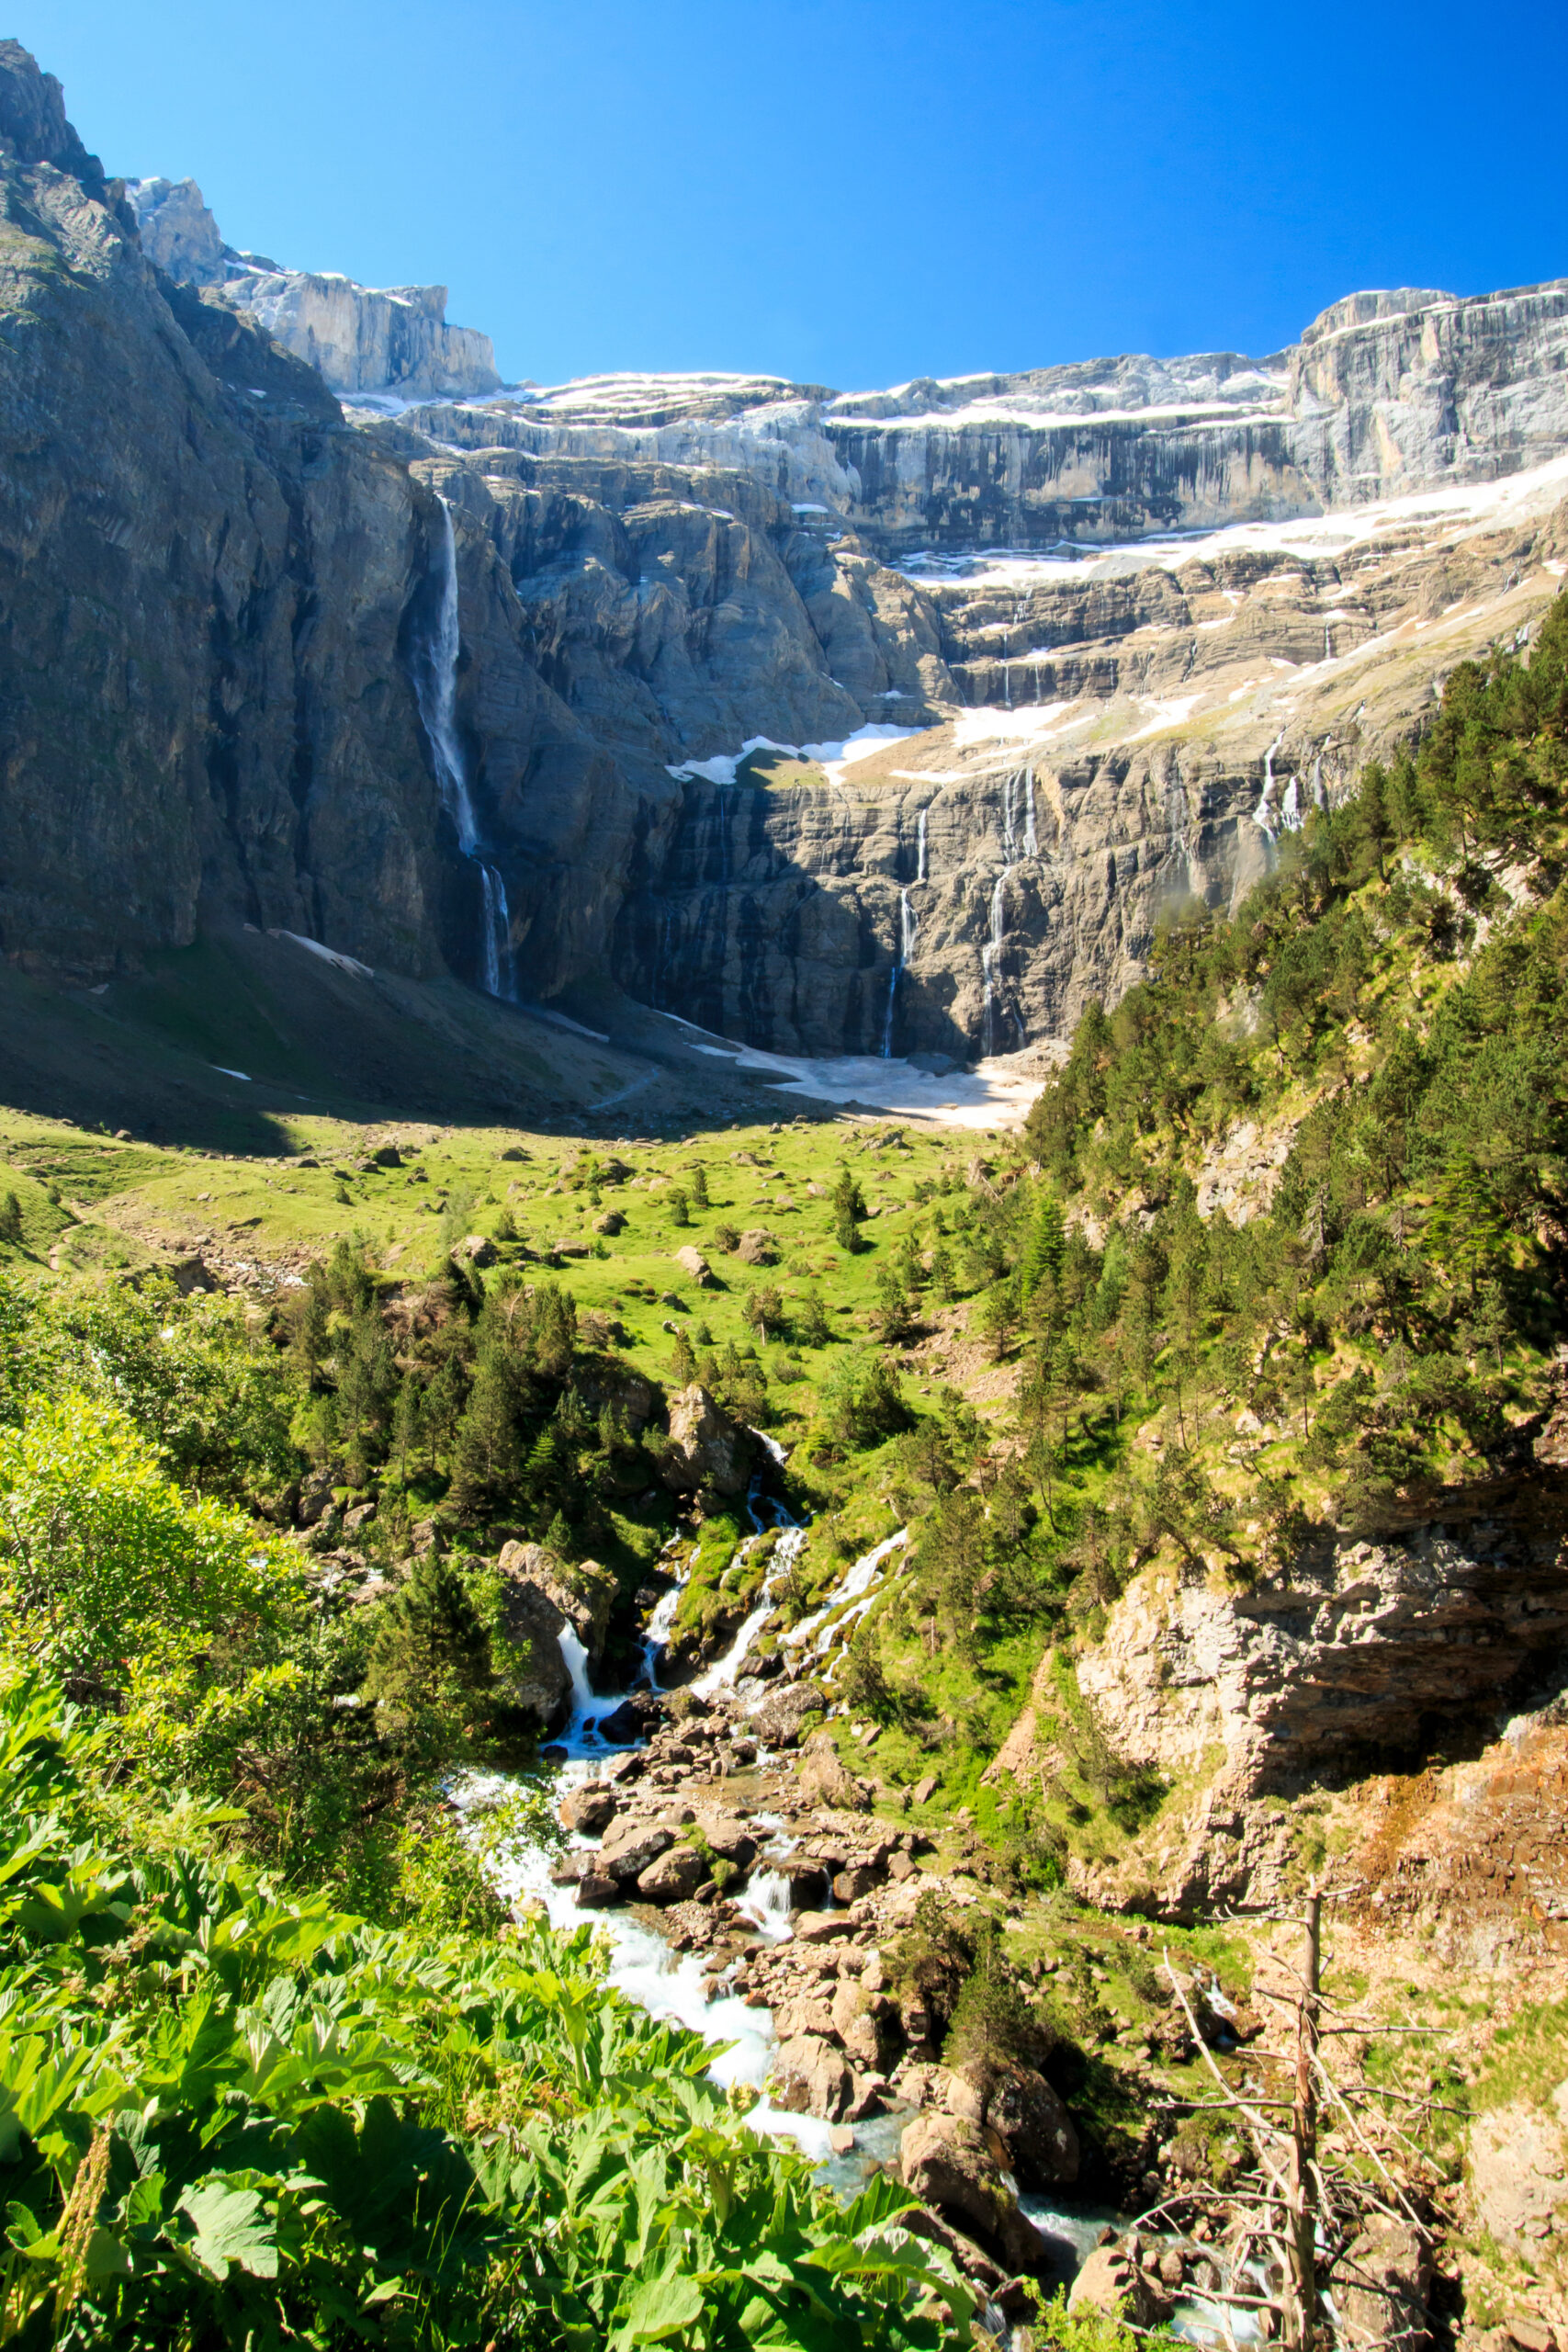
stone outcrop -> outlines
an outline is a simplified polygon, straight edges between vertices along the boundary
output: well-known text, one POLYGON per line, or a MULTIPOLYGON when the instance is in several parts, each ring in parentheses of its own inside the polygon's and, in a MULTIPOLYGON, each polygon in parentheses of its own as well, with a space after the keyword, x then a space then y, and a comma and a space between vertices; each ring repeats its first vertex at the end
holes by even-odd
POLYGON ((1038 2270, 1045 2259, 1045 2246, 1041 2234, 1021 2211, 984 2131, 964 2120, 942 2113, 923 2113, 904 2130, 900 2143, 899 2173, 915 2196, 959 2217, 996 2245, 1014 2270, 1038 2270))
POLYGON ((1454 1716, 1496 1697, 1533 1656, 1558 1646, 1568 1631, 1568 1567, 1557 1538, 1483 1521, 1468 1526, 1425 1526, 1377 1544, 1343 1538, 1302 1555, 1291 1574, 1230 1591, 1217 1579, 1189 1583, 1168 1566, 1145 1571, 1112 1608, 1102 1641, 1078 1661, 1078 1678, 1129 1756, 1175 1775, 1189 1773, 1217 1746, 1234 1790, 1263 1789, 1327 1758, 1400 1747, 1412 1742, 1427 1715, 1454 1716))
POLYGON ((1419 2352, 1428 2340, 1427 2304, 1434 2274, 1432 2253, 1427 2239, 1406 2222, 1382 2215, 1375 2217, 1345 2251, 1335 2269, 1333 2286, 1344 2329, 1351 2339, 1378 2348, 1378 2352, 1419 2352))
POLYGON ((512 1610, 513 1595, 529 1589, 547 1598, 563 1622, 571 1625, 592 1658, 601 1655, 617 1588, 613 1573, 592 1560, 567 1564, 537 1543, 511 1541, 502 1548, 497 1565, 503 1582, 503 1611, 512 1610))
POLYGON ((660 1460, 660 1477, 676 1492, 693 1492, 705 1487, 728 1498, 745 1493, 755 1460, 756 1443, 748 1431, 739 1428, 700 1384, 694 1382, 671 1398, 669 1409, 669 1442, 660 1460))
POLYGON ((1080 2154, 1077 2132, 1064 2102, 1037 2069, 1014 2062, 984 2068, 964 2066, 949 2079, 945 2102, 949 2110, 995 2133, 1006 2151, 1010 2166, 1026 2188, 1036 2188, 1070 2185, 1077 2179, 1080 2154))

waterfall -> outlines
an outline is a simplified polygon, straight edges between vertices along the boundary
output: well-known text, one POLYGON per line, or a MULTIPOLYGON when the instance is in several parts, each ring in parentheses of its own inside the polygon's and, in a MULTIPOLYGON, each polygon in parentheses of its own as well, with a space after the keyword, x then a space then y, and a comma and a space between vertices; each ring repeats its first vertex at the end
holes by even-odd
POLYGON ((1005 705, 1010 710, 1012 707, 1010 686, 1010 662, 1005 657, 1002 664, 1005 705))
POLYGON ((1002 779, 1002 842, 1004 861, 1009 866, 1015 861, 1016 852, 1013 794, 1014 777, 1010 772, 1002 779))
POLYGON ((1026 807, 1027 812, 1023 845, 1025 855, 1032 858, 1038 857, 1039 854, 1036 823, 1033 773, 1032 768, 1025 770, 1026 807))
POLYGON ((853 1563, 823 1605, 780 1637, 784 1646, 795 1647, 811 1640, 813 1655, 820 1655, 827 1649, 838 1632, 838 1623, 828 1627, 824 1621, 848 1603, 857 1602, 867 1594, 881 1565, 896 1548, 908 1543, 909 1530, 904 1527, 853 1563))
POLYGON ((1274 774, 1274 757, 1284 739, 1283 729, 1268 748, 1265 758, 1265 779, 1257 807, 1253 812, 1253 820, 1271 845, 1276 841, 1278 827, 1276 813, 1276 788, 1274 774))
POLYGON ((996 960, 1004 941, 1006 920, 1005 891, 1010 866, 1004 866, 995 884, 991 899, 989 941, 982 949, 984 1036, 984 1053, 988 1057, 995 1053, 995 971, 996 960))
POLYGON ((782 1940, 790 1927, 792 1888, 789 1879, 778 1871, 752 1871, 746 1893, 739 1899, 736 1907, 755 1925, 759 1932, 771 1941, 782 1940))
POLYGON ((927 809, 922 808, 919 814, 917 851, 917 883, 923 884, 928 879, 927 809))
POLYGON ((891 1058, 897 995, 901 977, 911 958, 918 927, 908 888, 902 888, 899 894, 900 907, 899 942, 897 956, 890 973, 888 995, 885 1017, 882 1054, 884 1058, 891 1058))
POLYGON ((584 1726, 583 1718, 592 1711, 606 1712, 605 1702, 596 1699, 592 1690, 588 1671, 589 1662, 588 1652, 574 1627, 568 1623, 562 1625, 558 1639, 561 1657, 570 1676, 573 1703, 570 1733, 581 1733, 584 1726))
POLYGON ((460 647, 458 582, 451 506, 437 494, 442 518, 439 560, 441 591, 435 625, 424 651, 424 659, 412 666, 416 702, 431 749, 443 805, 454 824, 461 854, 479 868, 483 923, 480 955, 482 983, 488 993, 511 1000, 516 996, 506 892, 501 872, 480 855, 479 834, 456 717, 457 676, 460 647))

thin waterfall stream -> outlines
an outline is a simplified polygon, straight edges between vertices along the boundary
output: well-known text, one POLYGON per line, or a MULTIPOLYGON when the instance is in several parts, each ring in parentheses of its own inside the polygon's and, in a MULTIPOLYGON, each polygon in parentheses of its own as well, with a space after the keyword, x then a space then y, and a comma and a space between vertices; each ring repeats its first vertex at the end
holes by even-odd
POLYGON ((443 522, 437 554, 440 592, 434 628, 412 672, 416 701, 431 750, 443 805, 453 823, 461 854, 478 869, 481 912, 479 956, 481 983, 487 994, 514 1001, 515 976, 510 939, 510 917, 504 881, 498 868, 484 857, 457 718, 457 680, 460 650, 459 590, 454 526, 449 503, 437 494, 443 522))

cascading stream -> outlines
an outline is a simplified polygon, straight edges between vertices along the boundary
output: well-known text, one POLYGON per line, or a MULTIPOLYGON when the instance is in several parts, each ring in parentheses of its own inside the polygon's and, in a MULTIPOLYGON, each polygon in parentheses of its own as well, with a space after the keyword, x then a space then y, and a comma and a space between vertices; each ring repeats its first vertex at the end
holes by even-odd
POLYGON ((424 651, 424 660, 412 665, 416 702, 430 746, 444 808, 453 821, 461 854, 478 868, 482 914, 480 946, 481 982, 487 993, 513 1001, 516 996, 506 890, 502 874, 481 854, 479 832, 457 721, 457 678, 460 647, 458 577, 451 508, 437 493, 443 524, 439 546, 440 594, 435 625, 424 651))

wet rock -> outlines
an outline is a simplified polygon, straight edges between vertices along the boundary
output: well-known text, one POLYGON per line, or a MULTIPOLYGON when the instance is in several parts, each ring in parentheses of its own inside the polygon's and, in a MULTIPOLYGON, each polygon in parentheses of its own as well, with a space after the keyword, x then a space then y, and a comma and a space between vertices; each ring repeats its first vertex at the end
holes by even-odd
POLYGON ((919 2199, 970 2220, 1001 2252, 1011 2268, 1036 2272, 1045 2261, 1044 2240, 1021 2211, 981 2130, 970 2122, 944 2114, 922 2113, 904 2132, 900 2145, 900 2170, 904 2182, 919 2199))
POLYGON ((600 1783, 587 1782, 567 1794, 558 1806, 558 1819, 568 1831, 592 1837, 602 1837, 617 1813, 617 1800, 611 1790, 600 1783))
POLYGON ((541 1544, 511 1540, 502 1546, 497 1564, 503 1584, 502 1601, 503 1620, 513 1604, 513 1596, 529 1587, 547 1598, 564 1623, 570 1625, 592 1658, 601 1656, 617 1587, 613 1573, 591 1559, 573 1564, 565 1563, 541 1544))
MULTIPOLYGON (((662 1716, 662 1702, 648 1694, 635 1693, 609 1713, 596 1720, 599 1736, 613 1745, 627 1744, 644 1738, 662 1716)), ((624 1759, 629 1763, 635 1760, 639 1774, 644 1768, 644 1758, 624 1759)))
POLYGON ((678 1904, 690 1898, 708 1878, 708 1866, 704 1857, 691 1845, 674 1844, 639 1873, 637 1880, 637 1892, 644 1900, 660 1905, 678 1904))
MULTIPOLYGON (((644 1759, 639 1753, 629 1753, 617 1756, 608 1761, 602 1770, 604 1781, 618 1786, 629 1786, 642 1777, 645 1768, 644 1759)), ((600 1718, 601 1736, 609 1736, 603 1727, 612 1718, 600 1718)))
POLYGON ((628 1823, 607 1838, 600 1849, 599 1866, 621 1883, 632 1883, 675 1843, 672 1831, 658 1824, 628 1823))
POLYGON ((700 1384, 694 1382, 671 1398, 669 1409, 669 1443, 660 1459, 660 1474, 666 1486, 677 1492, 693 1492, 705 1487, 728 1497, 745 1493, 756 1457, 756 1440, 738 1426, 700 1384))
POLYGON ((852 2097, 853 2084, 850 2068, 840 2052, 829 2042, 811 2034, 801 2034, 782 2042, 773 2064, 775 2102, 788 2112, 804 2112, 831 2121, 841 2119, 852 2097))
POLYGON ((626 1891, 619 1880, 603 1868, 591 1868, 582 1871, 577 1881, 576 1903, 582 1908, 610 1907, 626 1900, 626 1891))

